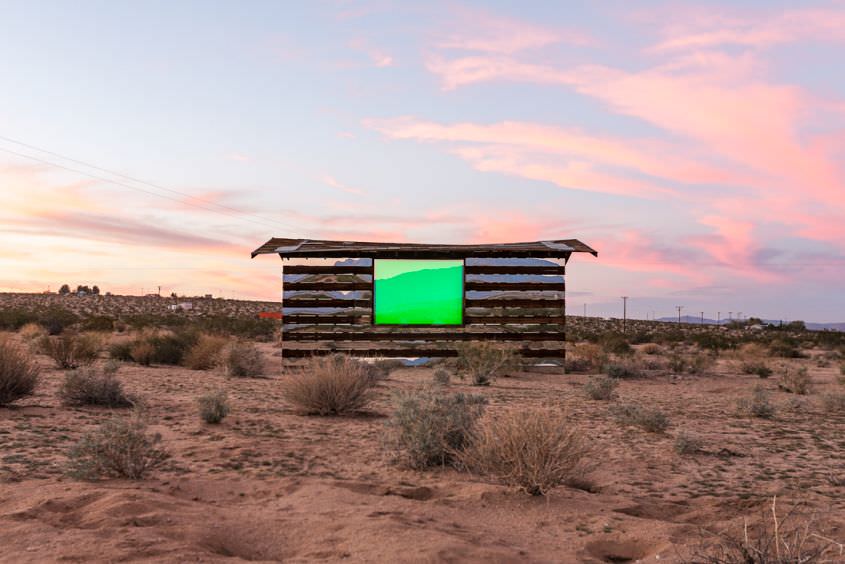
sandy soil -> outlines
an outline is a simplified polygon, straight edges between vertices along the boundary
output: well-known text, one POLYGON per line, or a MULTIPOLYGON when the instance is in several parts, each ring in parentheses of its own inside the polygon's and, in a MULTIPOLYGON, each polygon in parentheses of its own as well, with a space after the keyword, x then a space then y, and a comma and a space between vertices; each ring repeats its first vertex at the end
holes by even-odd
POLYGON ((588 376, 531 373, 497 380, 490 388, 451 387, 488 395, 491 411, 550 402, 564 406, 592 439, 601 458, 593 492, 563 487, 545 498, 534 498, 450 469, 416 472, 394 466, 380 443, 393 392, 429 383, 430 369, 400 369, 383 382, 372 413, 352 418, 323 418, 295 416, 280 398, 281 367, 271 345, 261 345, 275 368, 269 378, 228 380, 216 373, 169 367, 124 366, 118 373, 128 390, 147 399, 153 430, 162 433, 164 447, 172 456, 166 467, 146 481, 77 482, 63 475, 67 451, 83 433, 111 415, 108 409, 62 407, 55 395, 63 375, 42 358, 45 369, 37 394, 0 411, 0 562, 101 561, 226 562, 238 559, 255 561, 442 562, 673 562, 700 542, 702 526, 716 530, 741 523, 744 516, 758 515, 776 493, 783 504, 803 499, 820 512, 830 534, 845 537, 845 490, 827 477, 845 472, 845 415, 824 413, 818 394, 839 389, 833 368, 811 368, 817 393, 801 398, 778 391, 776 381, 731 373, 723 362, 711 376, 661 377, 621 382, 619 397, 661 407, 673 421, 665 435, 619 426, 608 414, 608 403, 585 400, 581 388, 588 376), (736 415, 736 400, 762 381, 780 408, 774 420, 750 419, 736 415), (228 388, 234 411, 220 426, 205 425, 198 417, 195 400, 200 393, 222 387, 228 388), (706 453, 681 456, 673 450, 674 438, 681 429, 703 437, 706 453))

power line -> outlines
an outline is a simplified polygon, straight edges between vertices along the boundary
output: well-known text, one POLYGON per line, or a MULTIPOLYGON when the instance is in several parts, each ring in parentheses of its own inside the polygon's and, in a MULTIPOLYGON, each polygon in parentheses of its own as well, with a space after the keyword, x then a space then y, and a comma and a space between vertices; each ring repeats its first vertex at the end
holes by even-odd
MULTIPOLYGON (((211 202, 196 203, 179 199, 94 174, 31 155, 0 147, 0 151, 55 167, 91 178, 179 203, 212 212, 217 213, 266 227, 276 227, 295 228, 294 226, 244 212, 235 208, 211 202)), ((176 190, 114 171, 25 143, 0 135, 0 140, 6 141, 93 169, 140 184, 182 196, 186 199, 203 202, 200 199, 187 193, 176 190)))

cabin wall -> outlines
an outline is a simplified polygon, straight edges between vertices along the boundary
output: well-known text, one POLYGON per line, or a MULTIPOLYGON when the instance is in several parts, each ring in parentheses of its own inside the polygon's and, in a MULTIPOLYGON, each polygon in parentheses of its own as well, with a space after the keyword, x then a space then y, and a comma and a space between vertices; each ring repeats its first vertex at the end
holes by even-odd
POLYGON ((283 287, 282 354, 284 358, 298 358, 335 352, 374 357, 447 357, 456 355, 456 344, 467 341, 493 341, 520 347, 523 357, 563 361, 565 357, 565 265, 557 260, 526 258, 505 259, 469 257, 464 270, 464 326, 373 326, 373 260, 369 258, 346 259, 335 264, 292 264, 283 266, 283 287))

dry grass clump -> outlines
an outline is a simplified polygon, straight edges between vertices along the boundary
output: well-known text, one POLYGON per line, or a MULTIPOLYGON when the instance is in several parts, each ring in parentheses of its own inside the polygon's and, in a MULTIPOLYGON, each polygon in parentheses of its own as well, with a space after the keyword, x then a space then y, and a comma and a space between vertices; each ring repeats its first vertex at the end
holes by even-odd
POLYGON ((219 356, 229 342, 228 338, 220 336, 207 334, 203 334, 198 337, 197 342, 185 353, 182 363, 188 368, 195 370, 210 370, 216 367, 219 361, 219 356))
POLYGON ((756 386, 750 398, 742 398, 737 401, 738 410, 741 414, 760 418, 769 419, 774 417, 775 409, 774 405, 770 401, 770 397, 768 392, 761 386, 756 386))
POLYGON ((812 381, 806 367, 801 367, 797 369, 786 367, 780 379, 778 386, 781 390, 791 393, 802 395, 806 395, 810 393, 812 389, 812 381))
POLYGON ((415 390, 396 394, 396 406, 387 423, 386 447, 394 452, 397 461, 412 468, 419 469, 455 463, 456 455, 467 445, 470 436, 484 410, 487 400, 481 395, 458 393, 448 394, 436 389, 415 390))
POLYGON ((155 355, 155 346, 151 343, 145 340, 138 340, 130 345, 129 352, 130 358, 137 363, 143 366, 150 366, 153 362, 155 355))
POLYGON ((822 404, 825 410, 830 413, 839 413, 845 415, 845 393, 832 392, 822 395, 822 404))
POLYGON ((704 442, 699 436, 692 434, 682 429, 676 436, 673 446, 675 452, 681 455, 697 454, 703 452, 704 448, 704 442))
POLYGON ((104 423, 97 429, 85 435, 69 452, 69 474, 77 479, 93 480, 103 477, 142 479, 152 470, 160 465, 167 457, 165 452, 157 448, 161 438, 159 434, 147 435, 145 421, 137 413, 128 418, 114 418, 104 423))
POLYGON ((706 353, 702 352, 697 352, 688 354, 674 353, 669 357, 669 367, 672 372, 676 374, 682 374, 703 375, 713 364, 713 357, 706 353))
POLYGON ((42 325, 32 322, 30 322, 22 326, 18 332, 24 342, 29 343, 34 343, 46 336, 47 336, 47 332, 42 325))
POLYGON ((641 350, 643 354, 650 355, 658 355, 662 354, 663 350, 658 344, 654 343, 647 343, 642 346, 641 350))
POLYGON ((252 343, 238 341, 231 343, 225 347, 220 356, 220 366, 222 366, 225 374, 231 377, 257 377, 262 375, 265 370, 265 363, 260 350, 252 343))
POLYGON ((467 342, 458 344, 457 370, 461 376, 469 376, 472 385, 484 386, 489 385, 495 377, 504 375, 518 366, 518 356, 514 348, 487 342, 467 342))
POLYGON ((434 383, 442 386, 446 386, 450 385, 451 381, 451 374, 446 370, 442 368, 439 368, 434 371, 433 375, 433 379, 434 383))
POLYGON ((742 530, 708 533, 715 538, 703 540, 683 562, 701 564, 808 564, 840 562, 845 561, 845 543, 832 540, 828 531, 823 531, 816 514, 802 504, 796 504, 785 513, 777 511, 777 497, 773 497, 770 507, 761 508, 760 518, 752 524, 745 518, 742 530))
POLYGON ((115 408, 132 406, 134 402, 125 393, 121 383, 115 376, 113 371, 105 370, 101 373, 90 367, 84 367, 66 373, 65 378, 58 394, 63 404, 71 406, 81 406, 85 405, 110 407, 115 408))
POLYGON ((579 343, 567 352, 566 363, 566 371, 572 373, 591 373, 599 372, 608 360, 608 356, 600 346, 592 343, 579 343))
POLYGON ((457 455, 461 464, 471 471, 494 478, 507 485, 515 487, 531 495, 544 495, 554 488, 571 482, 584 483, 593 466, 589 459, 590 451, 587 440, 579 428, 569 421, 561 410, 553 407, 536 407, 528 409, 510 410, 482 421, 471 434, 468 447, 457 455))
POLYGON ((641 377, 643 374, 641 367, 633 358, 609 363, 602 368, 604 373, 611 378, 618 379, 628 379, 641 377))
POLYGON ((58 368, 67 369, 73 369, 93 363, 97 358, 101 344, 100 337, 89 333, 78 334, 65 332, 57 336, 44 336, 39 342, 40 351, 51 358, 56 364, 58 368))
POLYGON ((633 403, 627 403, 614 406, 611 412, 616 421, 622 425, 635 426, 639 427, 649 432, 660 433, 664 432, 669 426, 669 421, 668 417, 664 412, 657 408, 653 408, 633 403))
POLYGON ((228 396, 225 390, 220 390, 208 393, 199 397, 197 401, 199 409, 199 413, 202 420, 210 424, 219 424, 228 415, 230 408, 228 401, 228 396))
POLYGON ((7 339, 0 339, 0 407, 32 394, 38 382, 40 370, 31 355, 7 339))
POLYGON ((283 386, 281 394, 297 413, 305 415, 343 415, 363 410, 372 399, 374 387, 377 383, 370 366, 346 355, 337 354, 324 357, 316 357, 311 359, 303 372, 292 376, 283 386))
POLYGON ((609 376, 596 376, 590 378, 584 385, 584 392, 589 399, 606 401, 611 400, 615 397, 615 391, 619 383, 617 379, 609 376))
POLYGON ((743 374, 756 375, 761 378, 767 378, 772 375, 772 370, 765 361, 759 360, 751 360, 741 362, 740 369, 743 374))

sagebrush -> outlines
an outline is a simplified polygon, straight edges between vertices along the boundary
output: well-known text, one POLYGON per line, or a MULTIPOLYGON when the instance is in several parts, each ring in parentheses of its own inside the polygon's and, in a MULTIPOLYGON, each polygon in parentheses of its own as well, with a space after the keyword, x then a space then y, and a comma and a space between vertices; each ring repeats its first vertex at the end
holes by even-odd
POLYGON ((220 356, 220 363, 226 375, 232 377, 257 377, 263 375, 266 368, 264 360, 260 350, 252 343, 238 341, 231 343, 225 347, 220 356))
POLYGON ((210 424, 219 424, 229 414, 230 408, 228 400, 228 395, 225 390, 219 390, 217 391, 208 393, 201 396, 197 400, 200 416, 203 421, 210 424))
POLYGON ((306 365, 302 372, 292 375, 282 386, 282 396, 291 407, 298 413, 306 415, 343 415, 363 410, 372 398, 374 388, 378 381, 371 366, 366 363, 345 355, 336 354, 323 357, 312 358, 306 365))
POLYGON ((57 336, 48 336, 42 337, 39 343, 41 352, 51 358, 59 369, 73 369, 93 363, 97 358, 100 347, 100 338, 92 334, 64 332, 57 336))
POLYGON ((90 367, 84 367, 66 373, 63 383, 58 393, 64 405, 77 406, 88 405, 110 407, 115 408, 132 406, 134 402, 124 391, 121 383, 109 369, 104 369, 101 373, 90 367))
POLYGON ((38 383, 40 370, 37 364, 30 354, 15 344, 11 340, 0 338, 0 406, 6 405, 19 399, 32 395, 38 383))
POLYGON ((468 376, 472 384, 482 386, 490 384, 495 377, 504 375, 518 366, 518 356, 514 348, 486 342, 467 342, 458 344, 457 369, 462 376, 468 376))

